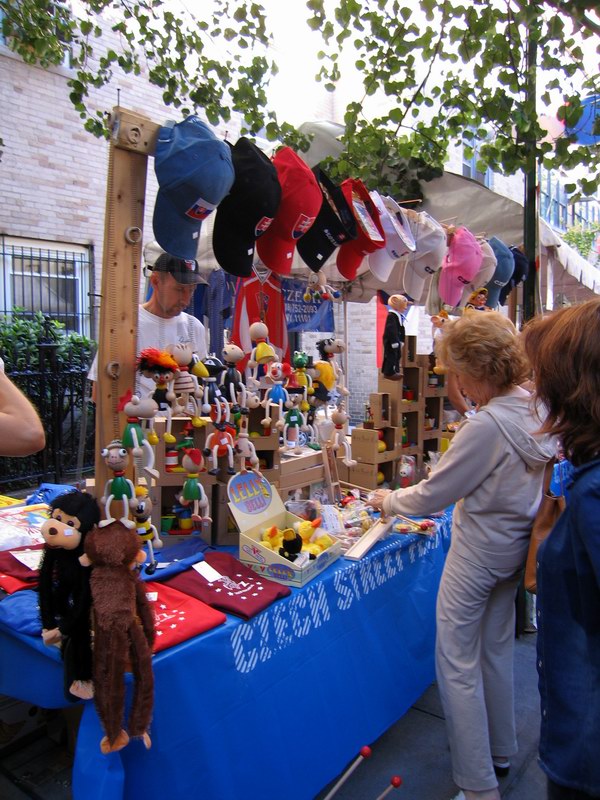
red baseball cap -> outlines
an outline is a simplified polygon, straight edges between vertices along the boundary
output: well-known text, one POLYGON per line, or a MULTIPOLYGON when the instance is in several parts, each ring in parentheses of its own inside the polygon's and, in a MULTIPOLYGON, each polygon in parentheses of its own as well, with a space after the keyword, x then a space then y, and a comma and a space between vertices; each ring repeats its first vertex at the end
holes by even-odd
POLYGON ((365 185, 360 180, 348 178, 341 185, 342 191, 356 219, 358 235, 356 239, 346 242, 339 248, 336 261, 339 272, 348 280, 354 280, 358 270, 365 256, 384 247, 386 243, 385 234, 378 211, 365 185))
POLYGON ((323 197, 321 190, 313 173, 306 163, 289 147, 284 147, 277 152, 273 159, 282 192, 280 204, 273 221, 264 234, 257 240, 257 251, 263 263, 274 272, 283 275, 290 275, 293 258, 297 242, 312 226, 320 210, 323 197))

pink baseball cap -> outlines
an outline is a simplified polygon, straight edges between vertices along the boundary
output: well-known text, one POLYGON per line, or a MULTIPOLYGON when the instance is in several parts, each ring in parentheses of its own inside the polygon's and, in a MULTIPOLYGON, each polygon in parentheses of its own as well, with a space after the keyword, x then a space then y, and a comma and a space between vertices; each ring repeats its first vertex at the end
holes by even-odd
POLYGON ((459 227, 454 232, 448 247, 448 251, 442 263, 439 285, 439 293, 442 300, 445 304, 454 307, 459 303, 464 289, 473 279, 479 270, 483 260, 483 255, 479 244, 472 233, 466 227, 459 227))

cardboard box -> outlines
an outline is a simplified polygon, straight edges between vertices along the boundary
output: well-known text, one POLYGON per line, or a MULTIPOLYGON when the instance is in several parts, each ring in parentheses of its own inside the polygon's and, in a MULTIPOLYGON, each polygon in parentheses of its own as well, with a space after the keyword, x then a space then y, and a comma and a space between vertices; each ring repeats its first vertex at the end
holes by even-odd
POLYGON ((230 546, 239 544, 239 532, 229 507, 229 499, 227 489, 227 485, 219 483, 213 487, 211 514, 213 520, 210 541, 206 534, 201 534, 204 539, 210 544, 216 546, 230 546))
POLYGON ((390 427, 378 430, 371 430, 358 427, 352 431, 352 458, 360 463, 364 462, 373 464, 386 462, 397 458, 402 445, 402 429, 398 427, 390 427), (380 453, 378 448, 380 440, 385 443, 386 449, 380 453))
POLYGON ((385 483, 390 483, 394 480, 397 465, 398 457, 394 460, 379 464, 361 463, 349 468, 349 483, 363 489, 372 490, 385 483), (377 480, 380 472, 383 476, 383 480, 377 480))
POLYGON ((372 428, 376 429, 385 428, 391 424, 391 407, 390 394, 383 392, 369 394, 369 403, 371 415, 372 428))
POLYGON ((286 511, 282 501, 276 489, 265 480, 261 480, 252 473, 234 475, 228 485, 229 506, 239 530, 239 558, 256 572, 274 581, 299 588, 314 578, 341 555, 341 545, 335 537, 331 537, 334 541, 333 545, 314 559, 306 562, 303 566, 299 566, 266 547, 261 542, 263 531, 274 525, 280 528, 292 527, 300 518, 286 511))

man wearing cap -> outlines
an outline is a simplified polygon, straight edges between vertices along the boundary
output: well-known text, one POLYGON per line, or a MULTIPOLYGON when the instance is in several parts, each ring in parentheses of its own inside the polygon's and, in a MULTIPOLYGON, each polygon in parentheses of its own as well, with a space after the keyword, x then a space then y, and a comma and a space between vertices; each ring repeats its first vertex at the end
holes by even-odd
MULTIPOLYGON (((164 350, 168 344, 190 344, 194 352, 202 359, 208 355, 205 328, 200 321, 183 310, 190 305, 196 286, 203 281, 199 273, 198 263, 194 260, 184 260, 163 252, 156 260, 153 266, 147 265, 151 269, 150 282, 152 293, 149 299, 139 307, 137 342, 137 354, 148 347, 164 350)), ((156 387, 151 379, 138 374, 136 385, 136 392, 144 396, 153 392, 156 387)), ((95 383, 97 379, 97 355, 88 373, 88 379, 93 382, 92 399, 95 400, 95 383)))

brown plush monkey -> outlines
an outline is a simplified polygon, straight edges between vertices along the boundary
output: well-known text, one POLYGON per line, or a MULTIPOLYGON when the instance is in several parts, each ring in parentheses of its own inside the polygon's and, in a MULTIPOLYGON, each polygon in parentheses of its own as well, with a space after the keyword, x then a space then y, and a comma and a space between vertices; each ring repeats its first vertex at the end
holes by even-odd
POLYGON ((92 598, 94 641, 93 664, 94 698, 99 717, 106 733, 100 744, 102 753, 116 752, 128 744, 130 737, 141 737, 147 749, 152 744, 147 730, 152 716, 153 700, 152 644, 155 636, 153 615, 145 594, 145 589, 134 567, 146 559, 137 534, 117 520, 104 528, 96 527, 87 535, 82 563, 93 566, 90 581, 92 598), (134 676, 134 692, 127 733, 123 726, 125 695, 124 673, 130 669, 134 676))

